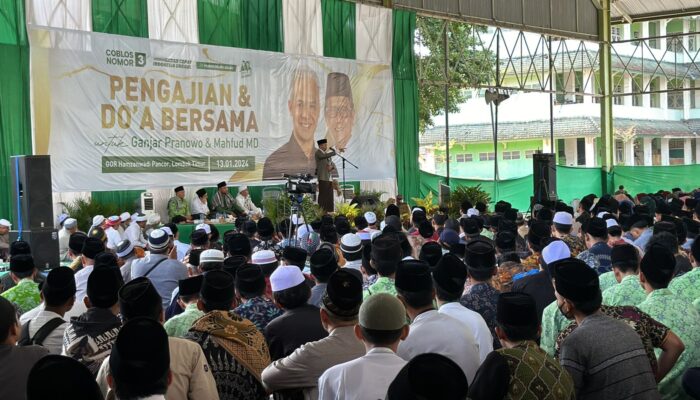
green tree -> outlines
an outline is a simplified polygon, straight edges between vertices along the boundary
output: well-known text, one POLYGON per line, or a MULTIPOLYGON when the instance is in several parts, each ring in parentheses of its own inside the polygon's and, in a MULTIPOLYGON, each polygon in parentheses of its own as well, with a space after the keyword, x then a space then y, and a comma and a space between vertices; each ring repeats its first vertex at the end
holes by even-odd
POLYGON ((447 21, 429 17, 417 16, 417 27, 415 52, 418 66, 419 92, 419 132, 423 132, 434 125, 433 117, 445 112, 445 104, 444 83, 449 82, 448 96, 449 100, 448 112, 455 113, 459 111, 459 105, 466 100, 466 94, 464 89, 489 83, 494 75, 495 55, 486 48, 488 43, 482 44, 482 38, 486 32, 486 27, 457 22, 447 21), (446 27, 448 40, 448 78, 446 81, 444 63, 445 59, 444 34, 446 27))

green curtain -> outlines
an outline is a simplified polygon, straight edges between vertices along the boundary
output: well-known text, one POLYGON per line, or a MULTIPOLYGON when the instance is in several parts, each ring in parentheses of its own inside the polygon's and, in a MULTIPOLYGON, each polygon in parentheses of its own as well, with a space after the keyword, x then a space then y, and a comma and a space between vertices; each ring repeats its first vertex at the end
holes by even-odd
POLYGON ((140 195, 146 190, 123 190, 121 191, 98 191, 92 192, 92 201, 98 203, 118 206, 121 211, 126 211, 132 213, 137 209, 140 209, 140 195))
POLYGON ((0 77, 0 141, 0 188, 0 218, 12 219, 12 208, 11 166, 10 157, 14 155, 26 155, 32 153, 29 82, 29 54, 28 43, 24 21, 24 2, 13 0, 0 0, 0 77))
POLYGON ((149 36, 148 27, 148 21, 147 2, 143 0, 92 0, 92 9, 93 31, 98 32, 146 38, 149 36))
POLYGON ((600 196, 602 187, 602 177, 600 168, 589 168, 571 167, 557 166, 557 191, 558 197, 568 203, 572 200, 577 198, 579 199, 590 193, 600 196))
POLYGON ((417 197, 420 192, 420 178, 418 160, 418 86, 417 82, 415 57, 413 48, 416 24, 416 17, 414 12, 399 10, 393 10, 393 39, 392 64, 394 82, 395 144, 395 153, 398 191, 406 198, 417 197))
POLYGON ((356 59, 356 32, 355 3, 339 0, 322 0, 321 4, 323 21, 323 36, 324 56, 329 57, 352 59, 356 59))
POLYGON ((654 193, 661 189, 669 190, 672 188, 679 187, 685 191, 690 191, 700 186, 698 179, 700 175, 700 165, 696 164, 694 165, 660 166, 619 166, 614 168, 613 173, 613 188, 615 189, 620 185, 624 185, 625 189, 631 194, 644 193, 654 193))
POLYGON ((199 37, 200 43, 206 44, 281 52, 284 50, 283 31, 282 0, 201 0, 197 1, 199 37))

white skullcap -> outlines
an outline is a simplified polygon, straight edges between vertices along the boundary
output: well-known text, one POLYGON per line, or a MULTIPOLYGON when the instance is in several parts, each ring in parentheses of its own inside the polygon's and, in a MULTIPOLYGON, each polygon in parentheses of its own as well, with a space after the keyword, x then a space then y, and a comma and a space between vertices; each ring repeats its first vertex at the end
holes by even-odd
POLYGON ((239 187, 238 191, 239 193, 244 191, 248 190, 248 187, 245 185, 243 185, 239 187))
POLYGON ((63 226, 67 229, 72 229, 76 227, 77 227, 77 220, 73 218, 68 218, 63 222, 63 226))
POLYGON ((200 263, 218 262, 223 263, 224 261, 224 253, 220 250, 212 249, 203 251, 200 255, 200 263))
POLYGON ((607 228, 616 227, 614 226, 619 226, 618 222, 615 219, 611 218, 606 220, 606 224, 607 228))
POLYGON ((374 224, 377 222, 377 218, 375 213, 370 211, 369 211, 364 214, 364 217, 368 224, 374 224))
POLYGON ((121 258, 122 258, 126 256, 131 253, 134 249, 134 245, 127 238, 123 241, 118 243, 117 248, 116 255, 121 258))
POLYGON ((127 212, 122 212, 124 213, 120 214, 120 219, 124 222, 131 219, 131 214, 127 212))
POLYGON ((211 234, 211 228, 209 224, 201 223, 196 226, 195 230, 201 229, 205 231, 206 233, 207 234, 211 234))
POLYGON ((0 219, 0 226, 5 226, 3 227, 11 228, 12 225, 8 220, 4 219, 0 219))
POLYGON ((103 215, 97 215, 93 217, 92 222, 92 226, 94 227, 102 225, 103 222, 104 224, 105 218, 103 215))
POLYGON ((160 224, 161 220, 160 215, 156 213, 154 214, 150 214, 147 219, 147 224, 150 225, 156 225, 160 224))
POLYGON ((554 223, 562 225, 572 225, 573 223, 573 216, 567 212, 562 211, 555 213, 553 220, 554 223))
POLYGON ((363 246, 361 240, 359 236, 353 233, 349 233, 342 236, 341 241, 340 247, 343 252, 348 253, 356 253, 362 250, 363 246))
POLYGON ((147 217, 144 215, 134 214, 133 216, 132 214, 132 219, 136 222, 147 222, 147 217))
POLYGON ((271 288, 273 292, 279 292, 299 285, 306 281, 302 272, 297 266, 280 266, 271 274, 270 279, 271 288))
POLYGON ((276 257, 274 252, 270 250, 261 250, 252 254, 251 261, 252 264, 262 265, 274 263, 274 262, 278 261, 276 257))
POLYGON ((480 215, 479 210, 478 210, 475 208, 471 208, 467 210, 467 216, 470 217, 474 216, 478 216, 480 215))
POLYGON ((58 221, 59 225, 66 222, 65 221, 68 217, 69 219, 69 215, 65 213, 63 213, 58 216, 58 221))
POLYGON ((597 214, 597 218, 599 218, 603 219, 606 214, 610 214, 610 213, 606 211, 602 211, 597 214))
POLYGON ((168 236, 174 236, 173 232, 172 231, 169 227, 165 226, 159 228, 168 234, 168 236))
POLYGON ((545 263, 548 264, 567 258, 571 256, 570 250, 567 244, 560 240, 557 240, 550 243, 550 244, 543 248, 542 252, 542 256, 545 263))

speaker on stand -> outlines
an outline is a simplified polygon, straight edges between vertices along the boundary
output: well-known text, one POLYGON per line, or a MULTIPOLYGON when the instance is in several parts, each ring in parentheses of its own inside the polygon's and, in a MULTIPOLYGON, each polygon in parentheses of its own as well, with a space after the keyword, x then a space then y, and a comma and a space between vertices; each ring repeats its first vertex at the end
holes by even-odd
POLYGON ((556 170, 555 155, 551 153, 535 153, 533 156, 533 204, 542 204, 543 201, 557 201, 556 180, 556 170))
POLYGON ((50 156, 40 155, 42 156, 11 156, 12 202, 13 228, 17 229, 10 232, 10 241, 23 240, 29 243, 36 267, 42 270, 59 266, 59 258, 58 235, 54 227, 52 196, 50 156))

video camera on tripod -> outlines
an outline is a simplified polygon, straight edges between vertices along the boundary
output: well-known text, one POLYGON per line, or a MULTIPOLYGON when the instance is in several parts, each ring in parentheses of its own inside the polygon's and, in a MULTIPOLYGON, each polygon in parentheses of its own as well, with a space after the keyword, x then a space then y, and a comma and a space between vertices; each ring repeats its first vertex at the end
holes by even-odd
POLYGON ((287 179, 287 182, 285 186, 286 191, 290 194, 312 194, 316 192, 317 184, 310 181, 314 178, 311 174, 301 174, 293 175, 283 174, 283 177, 287 179))

